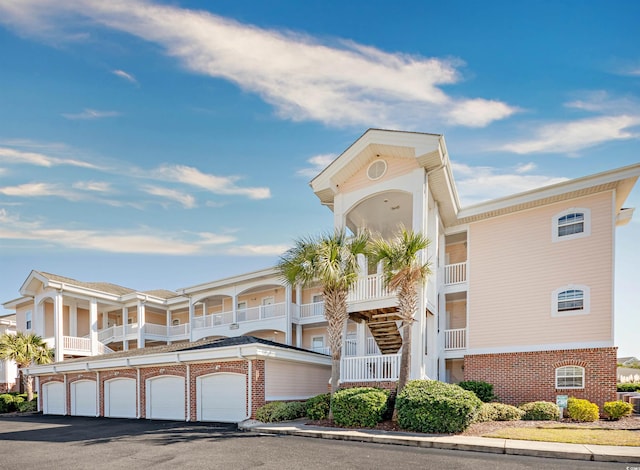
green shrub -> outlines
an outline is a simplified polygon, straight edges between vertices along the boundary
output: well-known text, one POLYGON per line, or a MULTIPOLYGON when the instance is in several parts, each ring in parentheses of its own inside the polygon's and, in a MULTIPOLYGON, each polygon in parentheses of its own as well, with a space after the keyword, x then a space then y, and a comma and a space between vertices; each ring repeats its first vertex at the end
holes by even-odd
POLYGON ((479 399, 483 402, 487 403, 497 399, 493 392, 493 385, 489 383, 481 381, 464 381, 457 384, 462 388, 469 391, 474 392, 479 399))
POLYGON ((356 387, 339 390, 334 393, 331 405, 335 423, 341 426, 360 426, 373 427, 382 420, 383 416, 387 410, 387 402, 390 391, 368 387, 356 387))
POLYGON ((543 401, 537 401, 523 404, 519 408, 525 412, 522 418, 524 420, 560 420, 560 408, 555 403, 543 401))
POLYGON ((304 402, 289 402, 287 403, 278 401, 269 403, 259 408, 256 413, 256 419, 266 423, 273 422, 277 422, 295 419, 304 416, 305 412, 305 406, 304 402))
POLYGON ((0 394, 0 413, 5 413, 13 411, 16 409, 14 403, 14 396, 11 394, 0 394))
POLYGON ((640 383, 621 383, 617 384, 617 391, 620 392, 640 392, 640 383))
POLYGON ((622 401, 612 401, 608 402, 605 402, 603 410, 607 415, 610 420, 618 420, 623 417, 631 415, 633 411, 633 406, 629 403, 622 401))
POLYGON ((398 423, 402 428, 414 431, 432 433, 455 433, 464 431, 471 423, 482 405, 481 401, 473 392, 465 390, 458 386, 433 380, 411 380, 398 395, 396 401, 396 406, 398 413, 398 423))
POLYGON ((32 412, 37 410, 37 402, 35 401, 25 401, 18 403, 18 404, 17 408, 19 412, 32 412))
POLYGON ((309 419, 316 420, 320 420, 328 418, 330 407, 330 393, 325 393, 309 398, 306 402, 306 415, 309 419))
POLYGON ((568 401, 567 411, 570 418, 577 421, 586 422, 591 422, 599 420, 599 408, 596 404, 589 401, 589 400, 570 397, 568 401))
POLYGON ((496 421, 507 421, 520 420, 524 416, 525 412, 517 407, 501 403, 483 403, 474 420, 474 422, 496 421))

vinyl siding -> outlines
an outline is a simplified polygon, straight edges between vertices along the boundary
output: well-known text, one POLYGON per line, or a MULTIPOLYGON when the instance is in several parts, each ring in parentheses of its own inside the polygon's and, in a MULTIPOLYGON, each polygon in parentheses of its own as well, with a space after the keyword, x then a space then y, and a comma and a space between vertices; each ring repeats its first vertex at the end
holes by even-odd
POLYGON ((291 400, 300 399, 305 399, 322 393, 326 393, 328 389, 328 385, 331 374, 331 370, 330 366, 307 364, 302 364, 271 360, 265 361, 265 400, 270 401, 287 399, 291 400))
MULTIPOLYGON (((412 158, 400 158, 384 157, 387 163, 387 170, 383 177, 373 183, 379 183, 409 173, 418 168, 418 164, 416 160, 412 158)), ((362 168, 340 186, 339 193, 347 193, 370 186, 373 182, 367 177, 367 172, 370 162, 362 168)))

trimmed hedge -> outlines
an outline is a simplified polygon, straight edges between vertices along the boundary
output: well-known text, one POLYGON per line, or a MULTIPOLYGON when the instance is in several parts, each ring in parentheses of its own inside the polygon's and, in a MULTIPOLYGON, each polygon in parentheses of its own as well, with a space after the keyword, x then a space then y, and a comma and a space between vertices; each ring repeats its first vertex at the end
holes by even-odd
POLYGON ((486 403, 491 402, 497 399, 493 392, 493 385, 489 383, 481 381, 463 381, 457 385, 466 390, 474 392, 481 401, 486 403))
POLYGON ((306 415, 309 419, 316 420, 320 420, 327 419, 329 414, 330 406, 330 393, 325 393, 309 398, 306 402, 306 415))
POLYGON ((640 383, 621 383, 617 384, 617 391, 620 392, 640 392, 640 383))
POLYGON ((524 420, 560 420, 560 408, 555 403, 543 401, 537 401, 523 404, 519 408, 525 412, 522 418, 524 420))
POLYGON ((521 420, 525 413, 524 411, 514 406, 501 403, 483 403, 474 420, 474 422, 501 421, 506 421, 521 420))
POLYGON ((568 400, 567 412, 570 419, 583 422, 591 422, 599 420, 599 408, 596 404, 589 401, 589 400, 570 397, 568 400))
POLYGON ((296 419, 305 416, 305 402, 271 402, 259 408, 256 413, 256 419, 265 423, 272 422, 276 422, 296 419))
POLYGON ((17 406, 17 411, 22 412, 33 412, 37 410, 37 402, 35 401, 25 401, 23 402, 19 402, 17 406))
POLYGON ((357 387, 339 390, 334 393, 331 404, 334 422, 341 426, 357 426, 374 427, 377 423, 381 422, 387 410, 389 391, 370 387, 357 387))
POLYGON ((464 431, 472 422, 482 405, 481 400, 472 392, 455 385, 432 380, 412 380, 407 383, 396 399, 396 406, 398 413, 398 422, 401 427, 408 430, 431 433, 456 433, 464 431))
POLYGON ((632 415, 633 410, 633 406, 629 403, 622 401, 612 401, 604 403, 603 410, 606 413, 609 420, 618 420, 623 417, 632 415))

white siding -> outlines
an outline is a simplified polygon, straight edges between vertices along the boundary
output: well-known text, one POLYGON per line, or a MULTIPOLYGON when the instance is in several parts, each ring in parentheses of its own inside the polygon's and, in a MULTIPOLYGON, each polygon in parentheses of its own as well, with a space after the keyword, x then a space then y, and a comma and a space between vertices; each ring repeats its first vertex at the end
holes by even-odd
POLYGON ((267 360, 265 366, 265 397, 267 401, 305 399, 315 395, 328 392, 328 385, 331 374, 331 370, 330 366, 294 363, 285 361, 267 360))

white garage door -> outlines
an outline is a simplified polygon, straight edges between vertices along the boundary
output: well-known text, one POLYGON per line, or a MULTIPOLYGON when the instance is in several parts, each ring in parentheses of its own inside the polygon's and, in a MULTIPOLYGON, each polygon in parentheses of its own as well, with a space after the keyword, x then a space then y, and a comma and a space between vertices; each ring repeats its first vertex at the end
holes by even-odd
POLYGON ((96 399, 97 395, 96 390, 96 381, 81 380, 72 383, 70 387, 71 397, 71 415, 78 416, 91 416, 95 417, 97 414, 97 408, 96 399))
POLYGON ((146 391, 146 418, 151 419, 178 420, 185 421, 185 381, 183 377, 169 376, 162 376, 147 380, 146 391))
POLYGON ((64 384, 59 382, 51 382, 43 385, 42 389, 43 397, 43 414, 64 415, 65 413, 65 401, 64 384))
POLYGON ((116 418, 136 418, 136 397, 137 395, 136 380, 129 378, 119 378, 106 381, 104 385, 104 416, 116 418))
POLYGON ((237 422, 245 419, 247 414, 246 409, 247 394, 246 391, 246 376, 243 374, 227 373, 218 373, 210 375, 197 377, 197 420, 202 421, 237 422))

